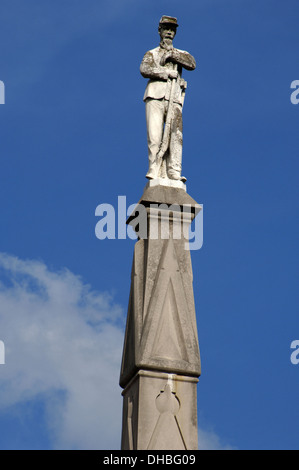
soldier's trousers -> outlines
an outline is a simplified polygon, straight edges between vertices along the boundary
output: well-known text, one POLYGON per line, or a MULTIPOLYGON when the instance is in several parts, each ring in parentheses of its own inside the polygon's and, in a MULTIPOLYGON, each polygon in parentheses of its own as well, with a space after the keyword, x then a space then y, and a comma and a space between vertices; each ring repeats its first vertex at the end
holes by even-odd
POLYGON ((173 117, 171 127, 169 147, 163 159, 163 163, 160 168, 158 164, 157 166, 156 158, 163 136, 163 132, 169 103, 170 102, 164 99, 159 100, 148 98, 146 101, 146 112, 147 134, 148 145, 149 169, 146 177, 166 177, 177 180, 181 178, 182 156, 182 146, 183 142, 182 127, 182 105, 177 103, 173 103, 173 117))

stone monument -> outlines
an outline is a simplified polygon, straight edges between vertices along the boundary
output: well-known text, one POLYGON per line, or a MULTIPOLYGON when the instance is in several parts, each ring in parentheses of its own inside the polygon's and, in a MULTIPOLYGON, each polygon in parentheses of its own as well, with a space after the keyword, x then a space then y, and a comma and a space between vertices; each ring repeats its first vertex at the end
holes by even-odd
POLYGON ((191 259, 188 244, 188 227, 201 208, 186 192, 186 178, 181 176, 182 158, 182 111, 187 83, 182 78, 182 69, 195 70, 195 59, 189 53, 173 48, 173 41, 178 25, 176 17, 163 16, 159 22, 160 46, 145 54, 140 69, 142 75, 149 79, 144 97, 146 113, 149 165, 147 185, 136 209, 127 221, 135 230, 139 238, 135 246, 131 278, 131 287, 120 377, 123 399, 122 450, 193 450, 198 448, 197 435, 197 385, 201 370, 194 301, 191 259))

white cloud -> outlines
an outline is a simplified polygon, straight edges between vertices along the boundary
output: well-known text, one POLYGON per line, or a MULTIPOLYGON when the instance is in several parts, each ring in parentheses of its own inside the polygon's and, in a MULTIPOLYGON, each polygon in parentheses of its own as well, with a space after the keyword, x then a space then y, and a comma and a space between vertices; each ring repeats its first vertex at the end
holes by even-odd
POLYGON ((198 431, 198 442, 199 450, 236 450, 236 448, 222 442, 220 438, 215 432, 211 431, 204 430, 199 428, 198 431))
POLYGON ((108 295, 92 291, 81 279, 65 269, 57 273, 50 271, 42 262, 32 261, 23 261, 11 256, 0 254, 0 277, 3 281, 0 285, 0 336, 5 345, 6 363, 0 370, 0 409, 9 410, 10 406, 42 397, 46 400, 48 426, 53 439, 53 446, 57 448, 107 449, 120 448, 121 409, 121 390, 118 385, 123 336, 123 329, 120 321, 121 309, 112 302, 108 295))

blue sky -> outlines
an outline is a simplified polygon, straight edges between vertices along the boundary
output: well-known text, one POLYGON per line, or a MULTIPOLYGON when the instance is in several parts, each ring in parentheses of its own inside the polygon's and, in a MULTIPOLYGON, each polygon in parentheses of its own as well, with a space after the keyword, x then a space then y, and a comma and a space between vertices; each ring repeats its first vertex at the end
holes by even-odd
POLYGON ((144 105, 142 99, 146 83, 138 71, 144 53, 158 44, 157 24, 162 14, 177 16, 180 25, 174 45, 190 52, 197 60, 197 70, 184 76, 189 81, 184 111, 183 173, 187 178, 188 193, 198 202, 204 204, 204 247, 192 253, 195 299, 203 372, 198 385, 198 423, 201 448, 276 449, 298 449, 298 405, 299 367, 290 362, 290 342, 299 339, 298 300, 298 143, 299 105, 290 104, 291 82, 299 79, 298 58, 298 0, 192 0, 188 1, 84 0, 42 1, 2 0, 0 23, 1 58, 0 79, 5 83, 6 103, 0 106, 0 254, 0 338, 6 345, 6 365, 0 365, 0 449, 120 448, 121 398, 118 380, 134 243, 130 240, 98 240, 95 236, 95 208, 102 203, 117 204, 118 195, 126 195, 128 206, 138 201, 146 184, 147 154, 144 105))

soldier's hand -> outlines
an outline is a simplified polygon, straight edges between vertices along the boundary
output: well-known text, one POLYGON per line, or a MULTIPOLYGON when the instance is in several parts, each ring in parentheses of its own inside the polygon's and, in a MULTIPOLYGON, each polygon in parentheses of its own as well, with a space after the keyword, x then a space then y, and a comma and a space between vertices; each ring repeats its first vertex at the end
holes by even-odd
POLYGON ((166 63, 168 59, 172 57, 172 50, 168 50, 170 51, 166 51, 162 57, 160 61, 161 66, 165 66, 166 63))
POLYGON ((180 54, 178 50, 174 48, 173 50, 172 48, 172 52, 171 57, 176 63, 180 63, 180 54))

